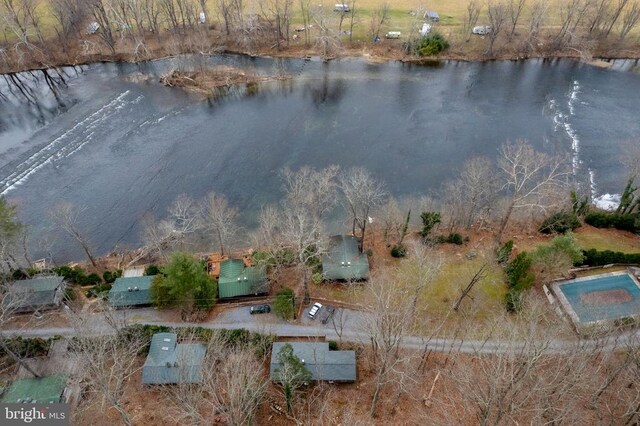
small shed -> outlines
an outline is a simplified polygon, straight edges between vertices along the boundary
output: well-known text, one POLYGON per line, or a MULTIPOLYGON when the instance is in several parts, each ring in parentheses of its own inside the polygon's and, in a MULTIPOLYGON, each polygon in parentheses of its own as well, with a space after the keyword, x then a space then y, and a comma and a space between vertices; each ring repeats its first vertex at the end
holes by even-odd
POLYGON ((4 403, 56 403, 65 402, 67 377, 63 375, 54 375, 45 377, 19 379, 14 381, 4 393, 0 401, 4 403))
POLYGON ((279 353, 284 345, 289 344, 292 346, 294 355, 299 358, 311 375, 313 381, 356 382, 356 360, 355 351, 329 351, 329 342, 275 342, 272 347, 272 351, 270 367, 270 380, 278 382, 278 373, 283 366, 279 359, 279 353))
POLYGON ((247 266, 243 260, 235 259, 228 259, 220 263, 220 272, 218 284, 219 299, 243 296, 264 294, 268 292, 268 283, 266 273, 264 267, 254 266, 247 266))
POLYGON ((369 273, 369 265, 367 255, 359 252, 359 239, 353 236, 338 235, 330 237, 328 253, 322 257, 323 277, 328 280, 342 280, 346 281, 353 280, 364 280, 368 279, 369 273))
POLYGON ((9 287, 7 293, 2 301, 3 307, 9 307, 16 312, 22 312, 39 311, 56 308, 60 303, 64 297, 65 285, 64 278, 56 275, 51 275, 13 282, 9 287))
POLYGON ((206 351, 206 347, 201 343, 177 344, 177 335, 174 333, 158 333, 153 335, 148 355, 143 367, 142 374, 142 383, 146 385, 178 384, 187 383, 199 383, 202 379, 202 366, 206 351))
POLYGON ((433 11, 427 11, 425 14, 424 18, 427 19, 428 19, 433 22, 439 22, 439 15, 437 12, 433 11))
POLYGON ((150 288, 154 276, 143 276, 138 277, 117 278, 109 293, 109 305, 116 308, 125 307, 151 305, 150 288))

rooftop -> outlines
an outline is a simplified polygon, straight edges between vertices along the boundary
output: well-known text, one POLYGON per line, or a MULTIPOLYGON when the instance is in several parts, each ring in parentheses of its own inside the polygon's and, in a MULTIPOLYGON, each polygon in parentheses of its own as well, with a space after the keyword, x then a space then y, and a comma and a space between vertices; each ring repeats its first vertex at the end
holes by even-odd
POLYGON ((251 266, 247 266, 243 260, 235 259, 229 259, 221 262, 220 267, 220 273, 218 281, 218 290, 220 298, 226 298, 264 293, 268 291, 268 284, 265 270, 261 267, 251 266))
POLYGON ((148 305, 151 303, 149 290, 154 276, 142 276, 140 277, 126 277, 117 278, 110 291, 109 292, 109 304, 114 307, 119 307, 143 305, 148 305))
POLYGON ((367 279, 369 275, 369 265, 367 255, 359 252, 359 239, 353 236, 338 235, 330 237, 328 253, 322 257, 323 274, 325 279, 330 280, 360 280, 367 279))
POLYGON ((56 290, 60 287, 63 282, 64 278, 60 276, 52 275, 51 276, 37 277, 32 279, 16 281, 12 284, 3 302, 4 306, 14 302, 16 308, 25 308, 30 307, 35 308, 52 305, 56 305, 56 290))
POLYGON ((166 384, 189 383, 197 383, 201 381, 202 375, 202 365, 206 350, 204 345, 199 343, 191 344, 177 344, 177 336, 175 333, 158 333, 153 336, 147 358, 143 367, 142 376, 142 384, 166 384))
POLYGON ((1 402, 6 403, 36 402, 47 403, 56 403, 60 402, 63 393, 66 386, 67 378, 62 375, 53 375, 46 377, 21 379, 15 380, 5 392, 2 397, 1 402))
POLYGON ((352 382, 356 381, 356 359, 354 351, 329 351, 329 342, 276 342, 273 344, 270 368, 270 379, 277 382, 278 371, 282 366, 277 356, 284 345, 289 344, 293 347, 294 354, 303 362, 306 368, 311 374, 312 380, 329 381, 352 382))

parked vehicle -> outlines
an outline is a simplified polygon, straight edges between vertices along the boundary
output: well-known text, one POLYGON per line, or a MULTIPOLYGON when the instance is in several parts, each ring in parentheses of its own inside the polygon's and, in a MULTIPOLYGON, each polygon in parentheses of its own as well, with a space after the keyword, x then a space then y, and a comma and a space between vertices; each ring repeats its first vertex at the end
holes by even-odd
POLYGON ((492 28, 493 27, 484 25, 485 26, 476 26, 472 29, 472 33, 478 35, 486 35, 492 32, 492 28))
POLYGON ((385 36, 388 39, 399 39, 401 36, 401 32, 399 31, 389 31, 391 32, 387 32, 385 36))
POLYGON ((334 9, 332 9, 336 12, 344 12, 342 13, 350 12, 350 7, 346 4, 335 4, 334 9))
POLYGON ((335 312, 335 308, 332 306, 329 305, 325 306, 320 316, 321 323, 323 324, 327 324, 327 323, 335 312))
POLYGON ((270 305, 265 304, 261 304, 263 305, 257 305, 251 306, 250 310, 250 314, 255 314, 270 313, 271 309, 270 305))
POLYGON ((319 311, 322 307, 322 304, 316 302, 312 307, 309 312, 308 315, 311 319, 315 319, 315 318, 319 311))

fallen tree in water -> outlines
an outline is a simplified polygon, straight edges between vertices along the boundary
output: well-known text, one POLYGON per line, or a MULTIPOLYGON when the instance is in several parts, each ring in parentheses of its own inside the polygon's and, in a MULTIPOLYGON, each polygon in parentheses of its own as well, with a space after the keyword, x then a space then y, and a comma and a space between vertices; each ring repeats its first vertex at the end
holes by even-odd
POLYGON ((237 84, 256 84, 268 81, 289 79, 290 75, 280 75, 272 76, 259 74, 254 71, 226 66, 219 66, 199 71, 172 70, 161 76, 160 81, 163 85, 171 87, 180 87, 186 90, 207 95, 212 95, 214 89, 223 88, 228 88, 237 84))

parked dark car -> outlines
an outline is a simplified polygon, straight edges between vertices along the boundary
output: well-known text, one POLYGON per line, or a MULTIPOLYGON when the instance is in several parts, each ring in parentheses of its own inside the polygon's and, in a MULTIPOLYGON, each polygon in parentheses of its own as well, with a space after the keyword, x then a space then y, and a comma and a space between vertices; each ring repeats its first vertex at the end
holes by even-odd
POLYGON ((270 313, 271 309, 272 308, 268 305, 265 304, 261 305, 257 305, 251 306, 250 311, 251 315, 255 314, 270 313))
POLYGON ((320 319, 322 324, 327 324, 327 323, 335 312, 335 308, 332 306, 328 305, 327 304, 321 314, 320 319))

